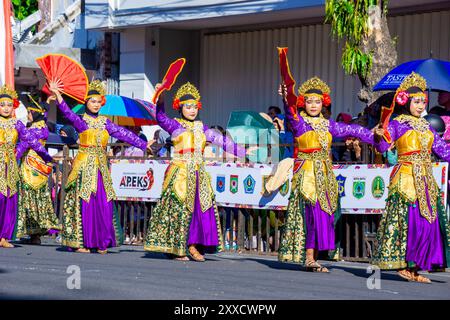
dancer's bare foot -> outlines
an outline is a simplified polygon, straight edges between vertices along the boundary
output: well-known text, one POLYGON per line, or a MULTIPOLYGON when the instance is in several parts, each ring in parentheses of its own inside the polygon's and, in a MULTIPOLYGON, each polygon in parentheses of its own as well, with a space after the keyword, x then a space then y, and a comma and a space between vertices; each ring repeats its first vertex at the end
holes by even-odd
POLYGON ((74 252, 81 253, 90 253, 90 250, 85 248, 79 248, 74 252))
POLYGON ((98 249, 97 251, 98 253, 103 255, 106 254, 107 254, 107 250, 105 249, 106 250, 102 250, 98 249))
POLYGON ((189 246, 189 252, 191 256, 195 261, 200 262, 204 262, 205 260, 204 256, 199 253, 199 252, 194 245, 190 245, 192 246, 189 246))

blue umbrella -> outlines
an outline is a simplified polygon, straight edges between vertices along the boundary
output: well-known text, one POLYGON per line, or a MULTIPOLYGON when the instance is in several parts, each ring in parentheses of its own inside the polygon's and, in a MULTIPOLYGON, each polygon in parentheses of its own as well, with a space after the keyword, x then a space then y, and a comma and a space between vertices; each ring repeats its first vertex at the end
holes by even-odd
POLYGON ((428 90, 437 91, 450 91, 450 62, 434 59, 424 59, 422 60, 415 60, 404 63, 394 68, 379 81, 373 88, 374 91, 389 90, 396 90, 407 75, 414 71, 426 79, 428 90))

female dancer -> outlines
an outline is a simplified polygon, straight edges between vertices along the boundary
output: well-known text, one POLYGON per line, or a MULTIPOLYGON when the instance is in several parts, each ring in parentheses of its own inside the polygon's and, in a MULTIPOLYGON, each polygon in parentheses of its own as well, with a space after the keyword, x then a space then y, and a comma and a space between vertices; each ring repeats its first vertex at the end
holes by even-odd
POLYGON ((442 268, 449 265, 450 259, 450 233, 446 215, 438 186, 433 176, 430 156, 432 152, 445 161, 450 162, 450 149, 420 114, 426 109, 427 100, 425 79, 413 72, 405 78, 396 92, 390 110, 396 108, 403 109, 403 113, 390 122, 385 131, 380 127, 375 130, 375 138, 381 151, 387 150, 391 142, 395 142, 398 153, 398 163, 394 166, 390 179, 389 192, 386 208, 386 213, 381 220, 377 235, 378 245, 373 263, 377 265, 382 269, 398 270, 399 276, 408 280, 425 283, 431 283, 430 279, 418 274, 418 269, 430 270, 434 267, 442 268))
MULTIPOLYGON (((17 159, 21 159, 23 154, 27 152, 21 164, 20 169, 21 180, 19 196, 19 207, 17 229, 17 237, 21 237, 26 235, 30 235, 30 244, 41 244, 40 236, 49 231, 56 231, 62 229, 55 214, 48 183, 48 176, 52 173, 52 168, 45 163, 34 150, 29 150, 29 145, 25 141, 21 141, 18 146, 16 152, 17 159)), ((46 102, 39 104, 30 96, 29 96, 34 105, 27 108, 28 112, 28 119, 30 123, 29 129, 39 141, 44 146, 49 134, 48 128, 46 124, 49 105, 48 103, 56 98, 53 96, 48 97, 46 102)))
POLYGON ((195 261, 205 261, 204 257, 197 249, 203 249, 208 252, 222 250, 222 240, 218 212, 215 202, 209 175, 205 170, 203 156, 206 141, 208 141, 239 157, 245 156, 245 149, 239 146, 218 131, 210 129, 200 121, 196 119, 201 108, 200 95, 197 89, 188 82, 181 87, 176 93, 173 105, 174 109, 180 112, 181 118, 171 119, 165 114, 163 97, 161 95, 158 100, 156 117, 159 125, 171 135, 174 146, 174 156, 165 174, 161 199, 156 206, 151 217, 145 244, 145 250, 150 251, 167 253, 177 256, 177 260, 188 261, 186 249, 188 245, 188 252, 195 261))
POLYGON ((335 237, 335 229, 340 217, 338 190, 338 185, 332 167, 330 156, 331 143, 333 138, 355 137, 366 143, 374 143, 372 132, 358 125, 341 123, 325 119, 322 114, 324 107, 329 107, 331 103, 329 87, 320 78, 315 77, 310 79, 300 86, 296 105, 290 106, 288 102, 295 96, 292 85, 290 92, 283 84, 281 90, 287 120, 291 123, 295 139, 295 153, 294 172, 286 220, 279 250, 279 260, 286 262, 304 263, 308 271, 328 272, 328 269, 320 265, 316 260, 319 251, 336 250, 335 237), (297 107, 303 109, 298 116, 297 107))
POLYGON ((14 117, 14 109, 20 105, 17 99, 17 93, 13 90, 5 86, 0 88, 0 247, 9 248, 15 247, 8 240, 15 240, 15 234, 17 222, 18 203, 19 171, 16 159, 15 149, 18 138, 22 141, 25 141, 43 159, 49 163, 53 160, 48 154, 45 149, 38 141, 33 132, 28 131, 23 124, 14 117))
POLYGON ((71 123, 79 133, 80 147, 69 175, 66 187, 66 195, 64 203, 64 212, 62 238, 62 245, 72 248, 81 253, 89 253, 91 249, 97 249, 97 252, 103 254, 107 253, 107 248, 122 245, 122 233, 119 218, 113 204, 115 196, 107 162, 106 145, 110 135, 137 147, 143 150, 149 149, 153 141, 147 143, 131 132, 111 122, 108 118, 97 114, 105 102, 105 88, 98 79, 90 83, 87 98, 85 103, 86 111, 81 118, 71 110, 61 95, 61 82, 57 78, 49 83, 50 90, 56 95, 58 108, 71 123))

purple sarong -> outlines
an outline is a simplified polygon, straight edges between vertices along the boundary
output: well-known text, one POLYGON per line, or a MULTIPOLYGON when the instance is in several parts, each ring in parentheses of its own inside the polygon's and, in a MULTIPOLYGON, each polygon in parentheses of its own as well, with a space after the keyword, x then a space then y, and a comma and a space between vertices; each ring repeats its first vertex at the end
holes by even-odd
POLYGON ((82 215, 83 237, 83 243, 85 248, 96 248, 102 250, 106 250, 107 248, 116 246, 115 231, 113 221, 113 201, 108 202, 103 184, 103 180, 100 171, 98 171, 97 190, 96 194, 92 194, 89 202, 82 201, 81 209, 82 215))
POLYGON ((444 267, 445 262, 444 255, 444 248, 443 239, 440 228, 438 216, 432 224, 420 214, 419 204, 417 200, 414 206, 410 205, 408 209, 408 229, 406 253, 406 261, 410 262, 414 262, 417 266, 423 270, 432 270, 432 266, 439 267, 444 267))
POLYGON ((201 209, 199 193, 198 172, 196 172, 197 183, 196 188, 196 195, 195 200, 194 211, 192 215, 187 243, 188 245, 197 244, 202 245, 206 247, 215 247, 219 245, 217 225, 215 214, 214 206, 211 207, 204 212, 203 213, 201 209))
MULTIPOLYGON (((18 194, 16 193, 10 197, 6 197, 0 193, 0 239, 4 238, 8 240, 12 240, 13 232, 14 234, 15 225, 17 220, 17 216, 18 194)), ((10 194, 10 190, 8 188, 8 195, 10 194)))
POLYGON ((305 249, 316 249, 320 251, 325 250, 335 250, 335 240, 334 219, 334 215, 330 215, 322 210, 318 201, 317 200, 316 205, 306 204, 305 207, 305 216, 306 234, 305 249))

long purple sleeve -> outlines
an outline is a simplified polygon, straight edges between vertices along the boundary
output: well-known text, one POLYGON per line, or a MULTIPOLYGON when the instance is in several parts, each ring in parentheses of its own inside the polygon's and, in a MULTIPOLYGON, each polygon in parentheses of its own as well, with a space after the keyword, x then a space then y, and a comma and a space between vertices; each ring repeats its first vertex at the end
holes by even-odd
MULTIPOLYGON (((401 124, 397 121, 394 120, 389 123, 387 130, 391 136, 392 142, 396 141, 398 138, 406 132, 405 127, 405 126, 402 127, 402 131, 403 131, 401 135, 398 134, 399 131, 398 128, 401 124)), ((390 143, 388 143, 383 137, 379 142, 375 142, 375 147, 378 152, 383 153, 387 151, 390 147, 390 143)))
POLYGON ((301 129, 303 126, 304 128, 304 122, 303 118, 299 115, 297 115, 297 120, 294 116, 290 107, 284 102, 283 103, 285 114, 285 116, 287 120, 291 125, 294 136, 298 137, 299 136, 303 133, 301 129))
POLYGON ((445 161, 450 163, 450 148, 445 142, 435 131, 435 130, 430 127, 430 130, 433 132, 434 136, 434 140, 432 148, 432 151, 441 159, 445 161))
POLYGON ((27 130, 25 126, 21 121, 17 121, 16 124, 16 129, 18 133, 19 137, 20 140, 24 141, 34 150, 35 150, 42 159, 47 162, 51 162, 52 161, 52 157, 48 154, 45 148, 39 143, 38 139, 32 131, 27 130))
MULTIPOLYGON (((48 127, 44 127, 45 128, 34 128, 26 129, 30 132, 33 133, 34 137, 39 140, 40 139, 44 139, 45 141, 48 137, 49 133, 48 127)), ((21 159, 24 153, 30 148, 29 144, 25 141, 21 140, 17 145, 16 150, 16 158, 17 160, 21 159)))
POLYGON ((210 129, 204 124, 204 132, 206 137, 206 141, 210 142, 215 145, 219 146, 226 152, 231 153, 240 158, 245 156, 246 152, 245 148, 235 143, 231 138, 227 136, 223 136, 218 130, 210 129))
POLYGON ((343 138, 352 137, 360 139, 364 143, 374 144, 374 134, 368 129, 356 124, 348 124, 337 122, 330 120, 329 123, 329 130, 333 137, 339 138, 343 138))
POLYGON ((175 130, 183 129, 180 123, 173 119, 169 118, 165 112, 164 103, 158 103, 156 107, 156 119, 160 127, 171 135, 172 135, 175 130))
POLYGON ((110 135, 118 139, 145 151, 147 146, 147 142, 137 136, 137 135, 130 131, 122 127, 115 124, 108 119, 106 121, 106 129, 110 135))
POLYGON ((29 148, 29 146, 27 142, 23 141, 19 141, 19 142, 16 147, 16 158, 17 160, 21 159, 23 155, 29 148))
POLYGON ((64 100, 60 103, 57 102, 57 105, 60 110, 63 114, 66 119, 71 122, 75 129, 80 133, 88 129, 87 125, 77 114, 73 112, 64 100))

